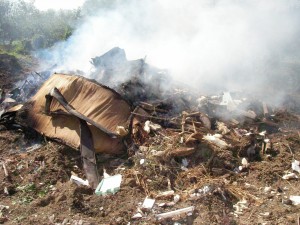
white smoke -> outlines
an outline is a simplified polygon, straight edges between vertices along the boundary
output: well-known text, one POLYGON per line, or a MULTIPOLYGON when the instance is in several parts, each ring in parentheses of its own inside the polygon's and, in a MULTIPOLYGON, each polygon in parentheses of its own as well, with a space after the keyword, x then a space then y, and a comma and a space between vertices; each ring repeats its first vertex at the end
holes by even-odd
POLYGON ((206 90, 241 90, 245 89, 262 94, 275 79, 284 80, 288 72, 283 68, 286 63, 298 58, 295 53, 299 47, 299 36, 300 22, 299 17, 300 5, 298 0, 209 0, 202 1, 186 0, 147 0, 139 1, 133 0, 118 4, 114 7, 106 10, 102 9, 94 12, 92 16, 87 16, 83 24, 77 28, 72 36, 66 42, 58 44, 50 53, 52 59, 57 65, 57 70, 82 70, 88 75, 91 69, 90 58, 101 55, 115 46, 125 49, 128 59, 137 59, 147 56, 147 63, 160 68, 168 69, 173 77, 181 82, 206 90))

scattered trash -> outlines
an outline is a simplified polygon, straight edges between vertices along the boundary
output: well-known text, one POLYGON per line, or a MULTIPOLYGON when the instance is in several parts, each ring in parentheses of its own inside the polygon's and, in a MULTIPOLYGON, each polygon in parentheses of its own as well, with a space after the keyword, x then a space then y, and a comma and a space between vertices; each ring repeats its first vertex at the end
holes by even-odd
POLYGON ((223 149, 228 147, 229 145, 224 141, 219 138, 223 137, 217 134, 211 135, 212 134, 208 134, 204 136, 203 139, 214 144, 223 149))
POLYGON ((156 131, 161 129, 162 127, 158 124, 156 124, 148 120, 147 120, 144 125, 144 131, 145 131, 149 134, 151 130, 156 131))
POLYGON ((299 205, 300 203, 300 196, 290 196, 289 198, 293 203, 293 205, 299 205))
POLYGON ((145 159, 140 159, 140 165, 143 165, 145 163, 145 159))
POLYGON ((182 166, 186 168, 187 167, 189 163, 188 159, 184 158, 182 160, 182 166))
POLYGON ((282 178, 286 180, 294 179, 298 179, 298 176, 294 173, 291 173, 284 175, 282 178))
POLYGON ((2 166, 4 171, 5 176, 8 177, 9 176, 7 168, 5 162, 2 162, 2 166))
POLYGON ((159 220, 165 219, 167 218, 174 217, 181 214, 186 213, 192 213, 194 211, 195 207, 193 206, 189 207, 184 208, 169 212, 158 214, 156 215, 156 219, 159 220))
POLYGON ((247 200, 244 199, 238 202, 234 205, 233 206, 233 207, 235 210, 233 213, 237 218, 238 216, 243 214, 243 210, 246 209, 248 209, 248 205, 249 205, 247 201, 247 200))
MULTIPOLYGON (((129 193, 145 193, 152 198, 146 197, 132 217, 114 214, 113 222, 130 224, 127 220, 145 218, 138 223, 153 223, 153 213, 158 220, 175 216, 185 213, 191 213, 197 208, 193 206, 172 211, 176 208, 185 207, 188 201, 200 199, 194 203, 201 204, 211 200, 216 206, 221 201, 225 203, 224 214, 232 207, 232 201, 243 196, 251 201, 253 207, 244 218, 250 218, 249 223, 253 222, 252 212, 259 214, 256 209, 257 194, 263 196, 262 201, 281 200, 286 193, 277 191, 274 183, 270 182, 268 175, 272 170, 272 161, 265 160, 268 155, 264 155, 261 163, 258 150, 262 147, 263 153, 268 151, 272 160, 276 160, 275 149, 285 153, 286 141, 293 140, 297 134, 284 133, 289 137, 280 139, 266 128, 265 120, 272 109, 265 104, 262 113, 261 102, 247 102, 241 97, 237 100, 232 98, 240 95, 227 92, 222 96, 202 96, 195 105, 192 101, 198 98, 185 90, 175 89, 161 98, 153 95, 152 88, 144 87, 144 83, 139 83, 140 76, 136 76, 135 80, 121 85, 114 90, 98 84, 95 86, 83 78, 60 74, 56 74, 45 83, 47 91, 42 89, 24 109, 29 108, 29 113, 34 121, 30 126, 49 137, 57 139, 74 148, 90 146, 90 154, 100 153, 97 158, 99 164, 103 153, 118 155, 128 150, 128 158, 118 158, 119 162, 104 160, 103 167, 120 174, 111 176, 104 171, 102 181, 97 180, 95 194, 100 195, 115 194, 119 189, 124 178, 124 190, 133 189, 129 193), (44 106, 45 98, 51 98, 52 83, 59 84, 58 88, 69 103, 69 112, 65 106, 53 107, 57 102, 51 102, 51 110, 44 106), (82 101, 71 102, 66 89, 62 84, 67 82, 67 86, 75 86, 80 83, 88 96, 86 98, 78 94, 82 101), (257 175, 262 179, 266 177, 266 184, 274 186, 258 188, 248 183, 254 182, 257 175), (91 86, 97 90, 97 98, 88 105, 89 92, 91 86), (83 118, 91 129, 83 130, 78 125, 83 118), (81 134, 90 134, 89 142, 85 142, 81 134), (84 117, 69 117, 70 112, 75 112, 84 117), (165 207, 172 212, 161 213, 163 209, 158 207, 165 207), (249 173, 236 174, 233 172, 249 171, 249 173), (99 100, 99 104, 94 107, 95 100, 99 100), (46 109, 44 113, 38 114, 41 109, 46 109), (70 118, 70 127, 65 123, 70 118), (104 109, 108 109, 107 113, 101 114, 104 109), (99 98, 100 94, 104 95, 104 99, 99 98), (260 169, 265 173, 260 176, 260 169), (104 108, 100 102, 104 100, 104 108), (251 171, 248 169, 251 161, 251 171), (265 162, 266 167, 260 167, 265 162)), ((5 175, 14 179, 4 179, 3 192, 7 195, 15 191, 9 182, 20 182, 22 187, 29 177, 22 177, 26 169, 33 173, 31 180, 36 177, 47 162, 46 173, 52 169, 47 154, 39 155, 40 151, 32 154, 23 153, 32 161, 26 161, 12 165, 6 161, 2 165, 5 175)), ((42 195, 41 201, 59 194, 60 186, 50 186, 45 182, 37 179, 35 194, 42 195)), ((250 206, 245 199, 233 205, 235 217, 244 214, 250 206)), ((148 69, 143 60, 135 61, 139 65, 137 75, 147 76, 148 71, 140 72, 148 69)), ((216 212, 215 223, 230 224, 226 220, 228 215, 223 215, 221 211, 216 212)), ((72 174, 70 180, 78 185, 89 185, 93 184, 72 174)), ((109 223, 112 207, 101 207, 101 216, 109 215, 104 222, 109 223)), ((282 199, 282 203, 288 205, 297 202, 299 196, 291 196, 291 199, 282 199)), ((295 159, 292 163, 292 170, 300 173, 300 162, 295 159)), ((71 166, 62 168, 73 168, 78 174, 82 167, 73 164, 76 160, 71 159, 71 166)), ((284 174, 283 179, 298 179, 298 173, 284 174)), ((106 198, 106 200, 120 202, 116 197, 123 197, 126 190, 116 196, 106 198)), ((275 117, 273 123, 283 124, 283 114, 275 117)), ((87 215, 94 212, 88 211, 90 196, 86 196, 84 205, 87 209, 87 215)), ((0 114, 1 126, 6 123, 1 120, 7 112, 6 107, 0 114)), ((42 146, 37 144, 26 149, 28 153, 42 146)), ((105 67, 107 62, 97 59, 95 64, 105 67)), ((109 62, 111 69, 115 71, 119 65, 109 62)), ((271 213, 259 213, 266 218, 270 217, 271 213)), ((282 174, 275 163, 275 173, 282 174)), ((52 222, 60 222, 53 215, 52 222)), ((284 153, 277 157, 283 161, 284 153)), ((84 155, 91 162, 96 164, 94 160, 84 155)), ((200 215, 205 208, 199 207, 200 215)), ((83 200, 74 197, 74 202, 83 200)), ((121 62, 127 64, 127 60, 123 58, 121 62)), ((85 190, 77 187, 76 192, 85 190)), ((55 202, 61 196, 54 196, 55 202)), ((42 150, 50 149, 45 145, 42 150)), ((107 69, 107 76, 112 71, 107 69)), ((129 213, 135 209, 128 208, 129 213)), ((101 201, 97 207, 103 206, 101 201)), ((291 124, 285 124, 286 129, 291 124)), ((63 155, 67 151, 60 151, 63 155)), ((270 209, 264 208, 264 212, 270 209)))
POLYGON ((178 194, 174 196, 173 201, 175 203, 179 202, 180 200, 180 194, 179 196, 178 194))
POLYGON ((269 218, 271 214, 270 212, 266 212, 264 213, 259 213, 260 216, 267 218, 269 218))
POLYGON ((118 190, 119 192, 121 182, 122 180, 122 175, 120 174, 119 174, 105 178, 100 182, 95 191, 96 195, 100 195, 115 194, 118 190))
POLYGON ((272 187, 265 187, 264 190, 265 193, 268 193, 272 191, 272 187))
POLYGON ((295 159, 292 163, 292 168, 293 170, 298 172, 299 174, 300 172, 300 161, 296 160, 295 159))
POLYGON ((44 145, 40 144, 34 144, 33 146, 26 148, 26 151, 27 153, 32 152, 42 147, 44 145))
POLYGON ((88 180, 84 180, 74 175, 71 175, 70 182, 71 180, 74 184, 75 183, 80 186, 80 185, 89 186, 89 184, 88 180))
POLYGON ((163 192, 157 194, 156 198, 158 199, 172 197, 174 195, 174 191, 172 190, 163 192))
POLYGON ((140 213, 136 213, 135 215, 130 218, 135 219, 139 219, 143 217, 144 216, 140 213))
POLYGON ((147 197, 146 197, 142 205, 142 209, 147 211, 152 209, 153 206, 155 202, 155 199, 151 199, 147 197))
POLYGON ((242 158, 242 161, 241 161, 243 168, 248 168, 249 166, 249 164, 246 158, 242 158))

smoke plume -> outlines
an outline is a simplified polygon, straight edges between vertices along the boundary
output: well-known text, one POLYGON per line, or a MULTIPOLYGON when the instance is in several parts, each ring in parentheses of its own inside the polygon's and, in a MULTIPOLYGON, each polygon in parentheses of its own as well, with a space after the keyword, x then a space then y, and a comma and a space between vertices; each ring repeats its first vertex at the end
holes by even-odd
POLYGON ((279 100, 285 92, 297 89, 297 74, 300 70, 299 50, 300 4, 298 0, 210 0, 200 1, 186 0, 182 1, 162 0, 130 1, 115 1, 112 7, 95 9, 91 15, 86 15, 84 21, 67 41, 58 44, 52 49, 47 51, 48 60, 57 65, 56 71, 63 70, 82 70, 88 77, 92 69, 90 58, 101 55, 115 46, 119 46, 125 50, 128 59, 146 58, 146 62, 160 68, 168 70, 174 79, 195 88, 200 91, 249 91, 257 95, 267 96, 274 101, 279 100), (268 91, 272 88, 276 91, 276 95, 268 95, 268 91))

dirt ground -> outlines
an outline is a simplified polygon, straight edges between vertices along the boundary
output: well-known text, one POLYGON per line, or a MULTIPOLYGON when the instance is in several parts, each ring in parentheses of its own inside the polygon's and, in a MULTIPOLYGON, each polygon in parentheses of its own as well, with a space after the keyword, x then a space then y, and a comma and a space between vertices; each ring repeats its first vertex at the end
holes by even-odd
MULTIPOLYGON (((296 112, 291 112, 282 109, 275 112, 274 120, 278 126, 275 132, 269 132, 267 138, 272 142, 272 147, 265 152, 260 151, 252 158, 246 156, 250 165, 242 170, 238 170, 245 153, 249 139, 244 136, 236 135, 235 129, 257 129, 257 134, 265 128, 256 123, 246 123, 241 127, 235 126, 229 127, 230 132, 223 135, 223 139, 232 146, 228 148, 217 150, 204 141, 196 141, 196 151, 183 157, 170 155, 162 159, 152 155, 153 151, 168 150, 178 148, 180 136, 167 128, 160 133, 152 133, 135 153, 121 158, 100 154, 97 157, 101 175, 104 167, 109 175, 121 173, 123 177, 120 190, 115 195, 97 196, 91 188, 84 186, 78 186, 70 181, 71 174, 75 174, 81 178, 85 177, 82 167, 79 151, 60 144, 40 135, 29 129, 5 129, 1 126, 0 137, 0 160, 2 165, 0 169, 0 196, 0 223, 7 224, 140 224, 278 224, 299 224, 299 207, 289 200, 290 196, 299 195, 300 186, 298 178, 287 180, 282 178, 287 172, 292 172, 291 164, 294 159, 300 160, 300 122, 296 112), (169 219, 157 220, 155 215, 190 206, 195 206, 193 215, 182 214, 169 219), (147 196, 156 200, 153 208, 148 211, 138 211, 147 196), (170 197, 158 197, 160 192, 174 190, 174 195, 170 197), (142 214, 142 218, 131 218, 139 212, 142 214), (174 202, 174 196, 180 200, 174 202), (187 165, 182 166, 186 160, 187 165)), ((8 75, 8 69, 3 67, 0 73, 6 80, 0 79, 2 88, 12 88, 11 84, 21 77, 23 72, 20 68, 8 75)), ((262 141, 259 141, 256 148, 261 149, 262 141)), ((209 131, 213 134, 218 131, 209 131)))

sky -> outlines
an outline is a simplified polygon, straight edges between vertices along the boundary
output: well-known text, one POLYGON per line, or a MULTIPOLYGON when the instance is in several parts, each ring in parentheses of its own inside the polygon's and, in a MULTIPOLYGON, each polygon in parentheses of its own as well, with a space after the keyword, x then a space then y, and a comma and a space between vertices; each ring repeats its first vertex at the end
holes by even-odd
POLYGON ((35 0, 35 5, 38 9, 42 10, 53 9, 74 9, 79 7, 83 4, 85 0, 35 0))

